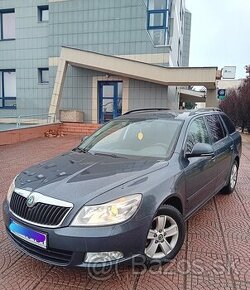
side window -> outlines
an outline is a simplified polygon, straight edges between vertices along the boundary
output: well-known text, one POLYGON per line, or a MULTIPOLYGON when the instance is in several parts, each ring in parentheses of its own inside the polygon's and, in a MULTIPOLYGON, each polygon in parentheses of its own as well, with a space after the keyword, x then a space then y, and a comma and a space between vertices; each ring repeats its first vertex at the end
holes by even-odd
POLYGON ((226 136, 225 129, 224 129, 220 120, 219 115, 209 115, 205 117, 210 131, 211 133, 213 143, 215 143, 220 140, 224 138, 226 136))
POLYGON ((229 133, 230 134, 234 133, 236 131, 235 127, 233 123, 226 115, 222 114, 221 116, 229 133))
POLYGON ((189 153, 192 151, 193 147, 196 143, 206 143, 210 144, 210 141, 208 131, 204 120, 203 117, 202 117, 195 119, 191 124, 188 130, 188 133, 186 143, 186 152, 190 152, 189 153))

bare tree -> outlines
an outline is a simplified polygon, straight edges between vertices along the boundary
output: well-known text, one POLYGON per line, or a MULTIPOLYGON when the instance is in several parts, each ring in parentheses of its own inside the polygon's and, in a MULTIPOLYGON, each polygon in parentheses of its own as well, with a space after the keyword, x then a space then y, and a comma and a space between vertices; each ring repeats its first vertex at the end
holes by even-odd
POLYGON ((248 131, 250 131, 250 77, 248 76, 244 81, 240 87, 239 86, 239 90, 240 106, 239 107, 240 111, 239 111, 241 119, 242 125, 242 130, 247 127, 248 131))
POLYGON ((241 86, 237 89, 232 89, 228 90, 225 100, 224 100, 220 103, 220 107, 232 120, 235 124, 236 126, 240 126, 243 133, 245 128, 247 128, 249 133, 250 132, 250 65, 246 67, 246 71, 249 75, 244 80, 241 86))
POLYGON ((239 108, 239 104, 240 102, 238 94, 238 90, 234 89, 231 89, 227 91, 227 94, 225 100, 223 100, 220 104, 219 108, 229 116, 236 126, 240 126, 241 125, 240 123, 239 108))

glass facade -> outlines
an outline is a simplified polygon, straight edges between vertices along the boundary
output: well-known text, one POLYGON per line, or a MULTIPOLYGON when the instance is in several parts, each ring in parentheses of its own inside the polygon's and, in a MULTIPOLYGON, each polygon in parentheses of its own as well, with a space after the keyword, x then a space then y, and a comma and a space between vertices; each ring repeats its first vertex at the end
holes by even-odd
POLYGON ((169 35, 169 20, 170 8, 171 0, 147 0, 147 19, 148 17, 147 23, 147 27, 149 34, 151 37, 152 41, 155 46, 161 46, 168 45, 169 35))

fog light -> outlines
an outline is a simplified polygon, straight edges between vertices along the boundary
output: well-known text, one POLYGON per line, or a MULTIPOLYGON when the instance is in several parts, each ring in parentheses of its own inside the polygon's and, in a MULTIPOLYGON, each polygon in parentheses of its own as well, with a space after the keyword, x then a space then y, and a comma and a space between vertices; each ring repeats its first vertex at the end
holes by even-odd
POLYGON ((112 251, 114 252, 90 252, 86 254, 85 258, 85 262, 90 263, 99 263, 112 261, 120 259, 124 256, 123 255, 121 252, 117 251, 112 251))

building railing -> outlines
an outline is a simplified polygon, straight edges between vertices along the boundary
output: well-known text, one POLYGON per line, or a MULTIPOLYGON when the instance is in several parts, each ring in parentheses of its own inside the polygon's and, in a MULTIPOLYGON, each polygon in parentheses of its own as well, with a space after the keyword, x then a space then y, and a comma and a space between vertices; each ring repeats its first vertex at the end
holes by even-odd
POLYGON ((17 118, 16 123, 16 127, 19 128, 20 128, 22 124, 29 125, 35 125, 44 124, 55 123, 56 121, 56 114, 49 114, 45 113, 47 114, 37 114, 23 115, 19 115, 17 118))

